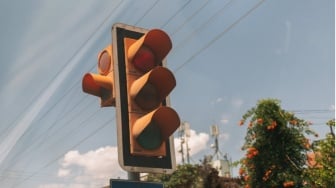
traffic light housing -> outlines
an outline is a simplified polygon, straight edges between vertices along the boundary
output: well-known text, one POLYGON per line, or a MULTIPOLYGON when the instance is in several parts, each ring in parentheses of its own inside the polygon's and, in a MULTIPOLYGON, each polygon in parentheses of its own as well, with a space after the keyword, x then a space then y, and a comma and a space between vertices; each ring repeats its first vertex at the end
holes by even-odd
POLYGON ((82 81, 82 87, 83 91, 89 94, 96 96, 100 98, 100 103, 101 107, 115 106, 115 92, 113 92, 114 88, 113 87, 113 67, 112 45, 109 45, 103 49, 98 55, 98 72, 99 74, 90 73, 86 73, 83 78, 82 81))
POLYGON ((119 163, 126 171, 141 172, 172 172, 175 168, 175 157, 173 140, 172 135, 181 123, 178 115, 175 110, 169 107, 168 95, 176 85, 176 81, 172 72, 165 67, 165 58, 171 49, 172 45, 170 38, 164 31, 158 29, 148 30, 123 24, 114 24, 112 30, 112 37, 114 60, 114 76, 116 92, 116 103, 118 131, 118 145, 122 146, 122 151, 119 150, 119 163))

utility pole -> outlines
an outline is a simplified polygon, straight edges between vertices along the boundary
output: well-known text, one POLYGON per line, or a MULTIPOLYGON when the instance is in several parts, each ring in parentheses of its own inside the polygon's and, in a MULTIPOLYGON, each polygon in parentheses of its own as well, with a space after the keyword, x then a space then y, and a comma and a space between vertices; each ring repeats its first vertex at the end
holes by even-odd
POLYGON ((184 133, 183 124, 181 124, 179 130, 178 129, 180 140, 180 145, 181 149, 178 151, 181 153, 182 163, 183 164, 185 163, 184 158, 184 146, 183 148, 184 139, 183 135, 184 133))
POLYGON ((179 132, 181 149, 179 152, 181 153, 182 160, 182 164, 185 164, 184 149, 184 142, 186 146, 186 150, 187 164, 191 163, 190 162, 190 157, 189 153, 190 149, 188 143, 188 142, 190 135, 190 126, 188 122, 182 122, 179 128, 179 132))
POLYGON ((212 149, 213 147, 215 151, 214 152, 213 156, 216 156, 217 157, 217 161, 220 157, 221 152, 219 151, 218 140, 219 130, 217 125, 213 125, 212 127, 211 125, 211 129, 210 132, 212 137, 214 137, 214 142, 215 140, 214 144, 211 145, 212 149))
POLYGON ((231 177, 232 175, 232 171, 231 164, 232 164, 231 160, 228 159, 228 154, 223 155, 219 149, 218 137, 219 135, 219 129, 217 125, 213 125, 210 130, 211 136, 214 137, 214 144, 211 145, 211 147, 215 150, 213 155, 211 157, 211 165, 219 171, 219 175, 222 176, 227 177, 231 177), (216 157, 216 160, 213 159, 216 157))

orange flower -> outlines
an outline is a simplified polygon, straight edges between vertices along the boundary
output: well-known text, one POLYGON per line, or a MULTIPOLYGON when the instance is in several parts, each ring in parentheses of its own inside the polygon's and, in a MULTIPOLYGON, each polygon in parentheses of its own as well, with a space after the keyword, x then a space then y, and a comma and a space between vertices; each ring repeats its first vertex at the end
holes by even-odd
POLYGON ((250 129, 253 125, 252 121, 251 123, 250 121, 248 126, 250 129))
POLYGON ((250 149, 249 147, 246 155, 247 158, 252 158, 258 154, 258 150, 256 148, 252 147, 250 149))
POLYGON ((249 188, 251 187, 247 184, 246 186, 245 184, 245 188, 249 188))
POLYGON ((247 175, 245 177, 244 175, 244 180, 247 181, 251 178, 249 177, 251 176, 247 175))
POLYGON ((263 175, 263 180, 266 181, 268 180, 269 176, 270 175, 272 171, 270 169, 266 171, 264 177, 263 175))
POLYGON ((272 121, 271 125, 267 126, 267 130, 273 130, 277 125, 276 121, 272 121))
POLYGON ((291 119, 290 124, 295 125, 297 125, 297 120, 292 120, 291 119))
POLYGON ((311 148, 310 147, 310 144, 309 139, 305 139, 303 145, 304 143, 304 147, 307 149, 311 148))
POLYGON ((245 175, 245 170, 242 168, 240 168, 239 170, 239 174, 241 177, 244 173, 245 175))
POLYGON ((293 187, 294 186, 294 182, 292 181, 286 181, 288 182, 284 182, 283 185, 285 187, 293 187))
POLYGON ((243 119, 242 121, 241 119, 238 124, 240 125, 238 126, 242 126, 244 123, 243 119))
POLYGON ((260 124, 264 123, 263 122, 263 120, 264 119, 261 118, 257 119, 257 123, 260 124))

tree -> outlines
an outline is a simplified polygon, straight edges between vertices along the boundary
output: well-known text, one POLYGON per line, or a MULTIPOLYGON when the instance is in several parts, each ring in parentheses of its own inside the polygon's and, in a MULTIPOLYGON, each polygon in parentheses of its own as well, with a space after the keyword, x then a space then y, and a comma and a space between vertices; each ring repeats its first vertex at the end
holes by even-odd
POLYGON ((165 174, 148 174, 147 181, 155 182, 159 182, 163 183, 165 188, 235 188, 240 187, 241 183, 240 178, 226 178, 218 176, 218 171, 210 165, 204 160, 201 164, 193 164, 195 165, 190 164, 178 165, 177 170, 173 173, 169 175, 165 174))
POLYGON ((304 173, 306 162, 306 152, 310 150, 310 145, 309 140, 304 136, 311 134, 318 135, 309 129, 309 122, 300 119, 294 116, 294 114, 286 111, 281 108, 279 100, 272 99, 259 100, 256 106, 247 111, 242 117, 239 125, 248 124, 245 140, 242 150, 246 151, 246 156, 240 160, 241 166, 239 173, 245 181, 246 187, 251 187, 255 188, 264 187, 302 187, 305 180, 304 173))
POLYGON ((148 181, 157 182, 161 182, 163 183, 165 188, 188 188, 195 187, 200 181, 199 177, 200 177, 199 169, 199 165, 196 165, 186 164, 184 165, 179 165, 178 164, 177 169, 174 173, 170 174, 149 174, 147 180, 148 181))
POLYGON ((307 169, 307 173, 310 179, 310 183, 316 187, 322 187, 320 188, 329 187, 333 187, 335 184, 335 137, 332 126, 333 127, 335 127, 335 119, 331 120, 326 123, 330 128, 331 132, 327 134, 325 139, 317 141, 315 146, 313 148, 313 153, 312 153, 315 157, 315 161, 316 161, 315 165, 310 166, 308 170, 307 169))

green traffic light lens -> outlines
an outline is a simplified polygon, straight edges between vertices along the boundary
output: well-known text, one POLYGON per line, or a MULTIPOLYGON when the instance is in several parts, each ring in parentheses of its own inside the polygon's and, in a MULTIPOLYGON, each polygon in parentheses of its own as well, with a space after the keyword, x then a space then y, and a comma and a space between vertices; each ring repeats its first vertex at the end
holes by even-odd
POLYGON ((162 143, 162 137, 159 126, 154 122, 152 121, 142 132, 137 138, 137 141, 139 145, 145 149, 149 150, 153 150, 159 148, 162 143))

